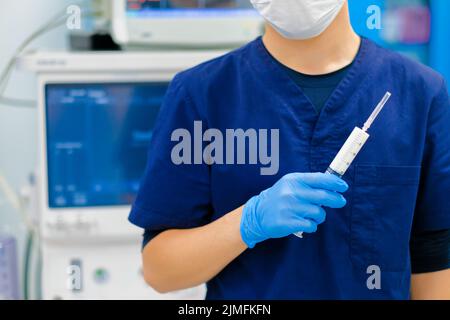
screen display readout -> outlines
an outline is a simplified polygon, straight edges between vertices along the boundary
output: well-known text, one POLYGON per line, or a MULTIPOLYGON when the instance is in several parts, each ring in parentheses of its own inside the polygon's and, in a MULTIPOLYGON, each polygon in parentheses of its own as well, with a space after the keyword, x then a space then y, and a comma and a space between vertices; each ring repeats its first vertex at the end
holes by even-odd
POLYGON ((57 208, 128 205, 132 203, 139 188, 139 182, 145 170, 148 147, 168 83, 102 83, 100 84, 46 84, 46 130, 49 207, 57 208))

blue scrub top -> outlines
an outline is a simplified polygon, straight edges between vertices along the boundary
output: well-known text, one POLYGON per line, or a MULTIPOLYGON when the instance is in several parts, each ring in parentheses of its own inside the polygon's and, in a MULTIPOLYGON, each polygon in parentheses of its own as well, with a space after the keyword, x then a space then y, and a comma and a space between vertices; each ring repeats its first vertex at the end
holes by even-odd
POLYGON ((150 147, 148 164, 139 194, 130 215, 130 221, 144 229, 157 231, 175 228, 190 228, 208 224, 244 204, 253 196, 270 187, 285 174, 296 172, 324 172, 355 126, 361 126, 387 90, 394 95, 371 129, 371 138, 344 178, 350 186, 346 196, 348 203, 345 208, 337 210, 327 209, 327 220, 315 233, 300 239, 293 236, 265 241, 243 253, 207 284, 209 299, 409 299, 410 271, 409 239, 413 228, 419 231, 450 229, 450 101, 443 78, 434 71, 407 58, 382 48, 365 38, 354 62, 319 114, 297 85, 273 59, 259 38, 246 46, 224 56, 177 75, 169 88, 150 147), (203 129, 216 128, 223 132, 227 129, 280 129, 280 170, 276 176, 260 176, 260 165, 174 165, 171 160, 171 150, 178 142, 171 142, 171 134, 175 129, 186 128, 193 134, 194 121, 203 121, 203 129), (381 269, 381 289, 370 290, 367 285, 368 269, 374 264, 381 269))

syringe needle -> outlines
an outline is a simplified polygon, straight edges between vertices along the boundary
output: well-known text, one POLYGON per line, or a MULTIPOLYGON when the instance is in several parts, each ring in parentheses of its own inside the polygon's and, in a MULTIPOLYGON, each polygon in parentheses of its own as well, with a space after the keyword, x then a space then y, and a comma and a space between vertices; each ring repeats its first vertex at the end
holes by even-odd
POLYGON ((389 92, 387 92, 383 98, 372 113, 364 125, 363 130, 365 132, 367 132, 375 120, 386 104, 390 98, 392 94, 389 92))

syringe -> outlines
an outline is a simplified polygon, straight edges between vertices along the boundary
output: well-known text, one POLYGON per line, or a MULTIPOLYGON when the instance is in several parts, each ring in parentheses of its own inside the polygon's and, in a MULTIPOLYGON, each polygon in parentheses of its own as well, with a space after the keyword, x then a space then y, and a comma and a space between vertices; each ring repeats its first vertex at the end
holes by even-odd
MULTIPOLYGON (((341 178, 347 171, 368 140, 370 136, 367 132, 370 128, 377 117, 391 97, 391 93, 387 92, 365 123, 362 129, 355 127, 355 128, 325 173, 335 175, 341 178)), ((303 231, 295 234, 297 236, 301 238, 303 237, 303 231)))

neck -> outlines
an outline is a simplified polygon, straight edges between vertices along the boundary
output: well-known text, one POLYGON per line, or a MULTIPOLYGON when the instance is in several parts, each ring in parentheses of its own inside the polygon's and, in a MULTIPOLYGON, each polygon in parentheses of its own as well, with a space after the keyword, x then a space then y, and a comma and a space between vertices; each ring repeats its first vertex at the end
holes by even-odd
POLYGON ((271 25, 267 24, 266 32, 263 38, 263 42, 267 49, 278 61, 292 69, 305 74, 316 75, 330 73, 341 69, 352 63, 356 56, 359 50, 361 39, 354 31, 351 25, 349 13, 348 4, 346 3, 332 24, 320 35, 314 38, 305 40, 293 40, 282 37, 271 25))

